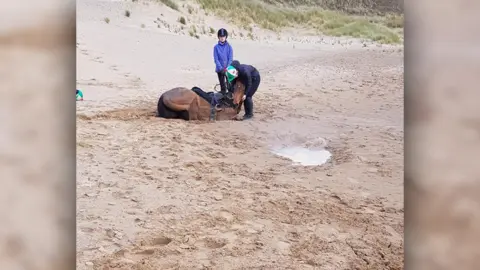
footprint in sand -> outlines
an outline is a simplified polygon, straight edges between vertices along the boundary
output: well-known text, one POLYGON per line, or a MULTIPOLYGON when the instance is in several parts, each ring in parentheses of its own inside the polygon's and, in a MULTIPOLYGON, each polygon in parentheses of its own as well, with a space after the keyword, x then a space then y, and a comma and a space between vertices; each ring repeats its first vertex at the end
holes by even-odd
POLYGON ((223 247, 227 245, 228 243, 229 242, 225 239, 219 238, 206 237, 197 241, 196 240, 195 246, 203 248, 214 249, 218 249, 223 247))
POLYGON ((104 63, 104 62, 101 57, 96 57, 92 60, 95 62, 102 63, 104 63))
POLYGON ((221 220, 228 222, 232 222, 235 218, 235 216, 231 213, 227 211, 222 210, 215 213, 214 212, 214 216, 221 220))
POLYGON ((152 245, 157 246, 163 246, 167 245, 172 242, 172 239, 167 237, 157 237, 152 240, 152 245))
POLYGON ((140 248, 132 251, 123 250, 117 253, 117 255, 118 255, 133 262, 138 261, 147 257, 149 257, 155 254, 157 250, 161 249, 160 248, 169 244, 173 241, 171 238, 165 237, 158 237, 146 242, 142 241, 141 246, 140 248))
POLYGON ((218 152, 213 152, 207 153, 208 157, 213 158, 211 159, 225 158, 226 156, 226 155, 222 153, 217 151, 218 152))
POLYGON ((141 255, 139 256, 145 255, 149 256, 154 254, 155 252, 155 250, 153 249, 144 249, 146 250, 139 251, 134 253, 134 255, 141 255))

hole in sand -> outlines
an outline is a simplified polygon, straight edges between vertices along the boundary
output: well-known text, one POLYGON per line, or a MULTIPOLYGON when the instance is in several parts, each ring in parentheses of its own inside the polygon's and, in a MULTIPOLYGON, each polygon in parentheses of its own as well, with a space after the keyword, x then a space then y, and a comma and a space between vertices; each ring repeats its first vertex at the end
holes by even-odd
POLYGON ((316 166, 325 164, 331 157, 332 155, 329 151, 325 149, 313 150, 307 148, 301 147, 287 147, 285 148, 275 149, 271 151, 276 155, 289 159, 293 161, 294 165, 309 166, 316 166))
POLYGON ((172 239, 171 238, 163 237, 159 237, 154 239, 153 240, 153 245, 158 245, 162 246, 167 245, 171 242, 172 242, 172 239))
POLYGON ((110 110, 103 112, 98 113, 94 115, 89 116, 82 114, 77 114, 77 118, 81 120, 112 120, 129 121, 141 119, 145 119, 156 118, 156 110, 151 108, 154 106, 143 106, 141 107, 135 107, 116 109, 110 110))

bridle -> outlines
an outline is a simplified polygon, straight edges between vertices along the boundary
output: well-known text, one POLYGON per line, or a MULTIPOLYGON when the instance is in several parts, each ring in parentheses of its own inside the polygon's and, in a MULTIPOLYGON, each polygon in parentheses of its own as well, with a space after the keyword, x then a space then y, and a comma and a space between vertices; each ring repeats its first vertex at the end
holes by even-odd
MULTIPOLYGON (((221 86, 219 85, 221 84, 216 84, 214 87, 214 92, 210 105, 210 121, 215 121, 218 107, 219 105, 235 109, 237 111, 241 104, 241 102, 238 104, 234 104, 233 97, 231 98, 225 98, 225 96, 224 96, 219 99, 215 94, 218 93, 217 87, 221 86)), ((231 84, 228 81, 227 84, 231 84)))

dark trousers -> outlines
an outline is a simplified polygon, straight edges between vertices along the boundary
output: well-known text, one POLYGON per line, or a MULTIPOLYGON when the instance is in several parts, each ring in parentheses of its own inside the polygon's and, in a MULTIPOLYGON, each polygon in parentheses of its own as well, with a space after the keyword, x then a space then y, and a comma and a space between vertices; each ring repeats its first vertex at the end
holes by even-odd
POLYGON ((246 93, 246 98, 250 98, 254 95, 258 88, 260 84, 261 80, 260 74, 258 73, 254 74, 253 73, 252 79, 252 83, 250 91, 247 95, 246 93))
POLYGON ((218 77, 221 90, 221 92, 225 94, 227 91, 227 86, 229 91, 230 91, 230 88, 226 78, 226 76, 224 72, 217 72, 218 77))
POLYGON ((251 118, 253 115, 253 96, 256 92, 260 84, 261 78, 259 74, 259 73, 252 75, 252 83, 250 91, 246 96, 244 103, 245 111, 245 119, 251 118))

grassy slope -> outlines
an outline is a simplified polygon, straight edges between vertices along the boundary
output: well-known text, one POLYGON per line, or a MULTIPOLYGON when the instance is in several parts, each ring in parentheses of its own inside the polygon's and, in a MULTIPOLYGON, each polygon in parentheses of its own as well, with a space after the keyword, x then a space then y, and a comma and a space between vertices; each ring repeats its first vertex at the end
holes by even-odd
POLYGON ((354 14, 379 14, 394 13, 401 14, 403 11, 403 5, 397 0, 260 0, 263 2, 275 5, 280 5, 292 7, 302 6, 317 7, 321 7, 330 10, 334 10, 341 11, 345 13, 354 14))
POLYGON ((264 28, 272 30, 278 30, 284 27, 292 27, 298 26, 315 29, 320 33, 335 36, 348 36, 373 40, 382 43, 401 43, 403 40, 403 15, 395 14, 389 14, 382 16, 370 16, 348 15, 342 12, 327 10, 318 7, 318 3, 322 2, 330 2, 323 0, 296 0, 301 4, 306 4, 298 7, 295 9, 284 4, 292 4, 292 0, 288 1, 274 0, 265 0, 262 2, 255 0, 197 0, 204 9, 211 11, 220 16, 226 18, 247 28, 252 22, 264 28), (317 6, 308 6, 309 2, 317 6), (275 5, 264 3, 266 2, 275 3, 275 5))

